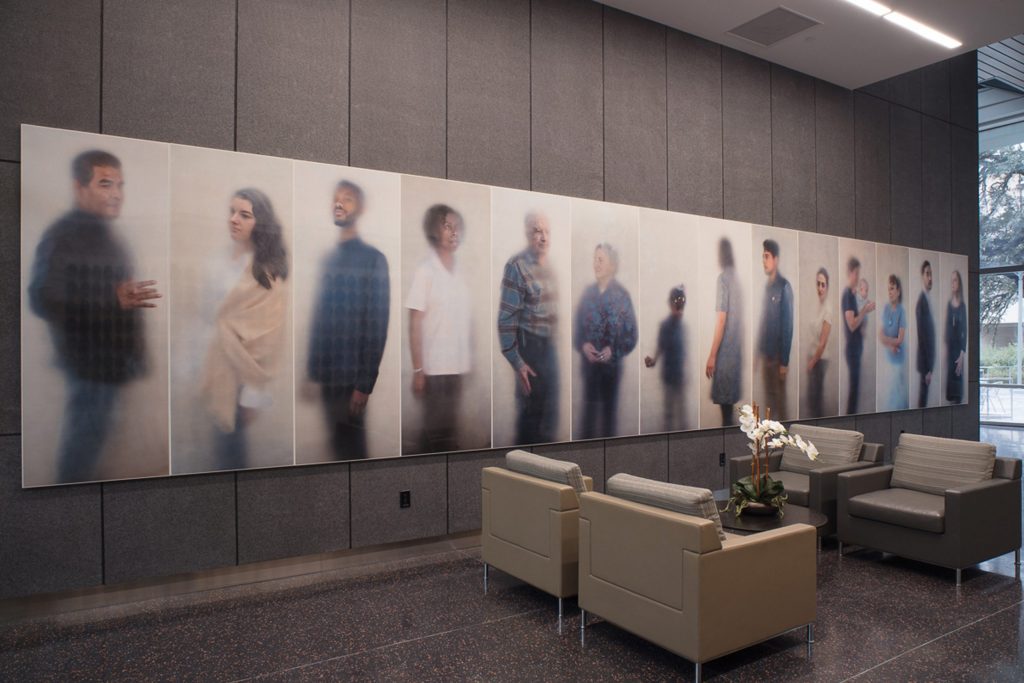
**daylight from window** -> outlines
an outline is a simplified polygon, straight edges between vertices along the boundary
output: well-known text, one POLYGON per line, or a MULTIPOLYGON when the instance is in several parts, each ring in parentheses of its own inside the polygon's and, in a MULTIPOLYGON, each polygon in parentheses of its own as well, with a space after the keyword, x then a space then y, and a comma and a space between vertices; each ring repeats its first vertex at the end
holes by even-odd
POLYGON ((1024 142, 984 152, 979 155, 979 189, 980 223, 979 227, 981 340, 978 347, 980 351, 980 415, 983 422, 998 424, 1024 424, 1024 370, 1022 366, 1024 306, 1022 291, 1024 284, 1024 142))

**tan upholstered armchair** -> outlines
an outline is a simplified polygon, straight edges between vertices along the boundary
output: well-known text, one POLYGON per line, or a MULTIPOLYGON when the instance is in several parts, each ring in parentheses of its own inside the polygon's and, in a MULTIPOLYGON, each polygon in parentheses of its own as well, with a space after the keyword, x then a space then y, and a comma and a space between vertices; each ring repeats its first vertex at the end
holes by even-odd
MULTIPOLYGON (((489 467, 482 470, 482 557, 484 564, 484 588, 486 593, 488 582, 488 571, 492 566, 558 598, 559 618, 563 612, 563 598, 576 595, 578 582, 578 523, 579 501, 575 486, 499 467, 489 467)), ((521 468, 558 478, 561 472, 574 468, 577 485, 588 490, 593 490, 593 480, 579 473, 579 466, 521 452, 509 454, 506 465, 516 466, 512 459, 527 465, 521 468)))
MULTIPOLYGON (((819 427, 811 425, 793 424, 790 432, 814 443, 819 451, 819 458, 816 462, 797 452, 789 453, 790 449, 769 456, 769 472, 771 477, 782 483, 788 496, 788 502, 820 512, 828 518, 828 523, 819 529, 819 536, 828 536, 836 532, 837 478, 840 473, 877 466, 883 463, 884 445, 875 443, 864 443, 860 432, 819 427)), ((752 456, 731 458, 729 484, 750 475, 752 456)))
POLYGON ((841 474, 838 478, 838 537, 840 554, 844 544, 864 546, 911 559, 956 570, 956 584, 960 586, 962 569, 1014 550, 1016 565, 1020 565, 1021 529, 1021 460, 995 457, 995 447, 989 444, 903 433, 894 455, 894 465, 841 474))
POLYGON ((794 525, 748 536, 728 535, 721 541, 713 521, 598 493, 585 493, 580 496, 579 600, 583 630, 587 611, 694 662, 697 681, 701 679, 701 665, 706 662, 805 625, 809 641, 813 643, 813 625, 816 615, 816 529, 807 525, 794 525), (757 581, 750 581, 751 572, 756 572, 757 581))

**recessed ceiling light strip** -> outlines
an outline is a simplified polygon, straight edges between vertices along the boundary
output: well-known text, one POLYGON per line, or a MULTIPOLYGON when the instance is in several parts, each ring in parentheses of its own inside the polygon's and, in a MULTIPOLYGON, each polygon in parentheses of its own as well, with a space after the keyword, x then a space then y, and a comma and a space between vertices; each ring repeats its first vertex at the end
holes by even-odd
POLYGON ((961 42, 904 14, 894 11, 890 8, 873 0, 844 0, 848 3, 852 4, 874 15, 885 19, 928 40, 936 43, 948 49, 954 49, 962 46, 961 42))
POLYGON ((873 0, 846 0, 846 2, 857 6, 877 16, 881 17, 893 11, 892 9, 873 0))
POLYGON ((918 35, 941 45, 949 49, 960 47, 962 43, 949 36, 921 23, 914 19, 898 12, 894 11, 883 16, 884 19, 893 23, 918 35))

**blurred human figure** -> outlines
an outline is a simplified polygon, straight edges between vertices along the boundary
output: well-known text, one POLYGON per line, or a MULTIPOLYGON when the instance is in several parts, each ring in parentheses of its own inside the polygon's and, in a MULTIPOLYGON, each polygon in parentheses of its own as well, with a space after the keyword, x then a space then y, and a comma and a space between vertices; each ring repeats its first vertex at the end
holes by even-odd
POLYGON ((542 213, 532 212, 525 215, 524 225, 527 247, 509 259, 504 268, 497 324, 501 352, 516 374, 516 402, 517 406, 516 443, 525 444, 549 442, 555 439, 559 416, 559 369, 556 344, 558 321, 558 287, 556 275, 549 262, 551 231, 548 217, 542 213))
POLYGON ((458 419, 464 376, 471 371, 471 303, 469 289, 457 264, 456 255, 465 226, 461 214, 445 204, 436 204, 427 209, 422 226, 432 250, 415 269, 406 303, 409 313, 409 338, 412 366, 412 388, 414 395, 423 401, 423 430, 420 452, 443 452, 460 450, 458 419))
POLYGON ((596 282, 585 288, 576 312, 574 346, 581 355, 584 390, 584 408, 582 424, 582 438, 587 439, 617 435, 618 401, 622 359, 634 349, 637 342, 637 327, 635 314, 629 293, 615 278, 618 267, 618 254, 610 244, 602 243, 594 249, 593 266, 596 282))
POLYGON ((902 284, 896 274, 890 274, 888 278, 888 302, 882 310, 882 321, 879 331, 879 339, 885 350, 885 358, 889 365, 889 390, 886 406, 886 410, 904 410, 908 408, 909 399, 905 363, 906 317, 902 301, 902 284))
POLYGON ((712 380, 711 393, 712 402, 720 406, 723 427, 733 425, 735 418, 734 404, 740 399, 742 368, 742 295, 736 273, 731 242, 723 237, 718 244, 718 263, 721 271, 717 279, 715 308, 716 312, 715 325, 711 349, 706 363, 705 375, 712 380))
POLYGON ((946 372, 946 400, 952 404, 960 404, 963 400, 964 375, 967 346, 967 327, 966 306, 963 299, 962 279, 959 271, 954 270, 951 279, 951 295, 947 307, 945 331, 945 339, 947 363, 946 372))
POLYGON ((870 287, 866 278, 861 278, 858 283, 856 293, 856 300, 859 308, 863 308, 869 301, 869 295, 870 287))
POLYGON ((844 290, 842 298, 842 310, 844 326, 845 348, 845 356, 848 372, 848 392, 846 414, 857 414, 860 395, 860 385, 861 363, 864 348, 863 329, 866 318, 875 308, 875 303, 866 299, 867 293, 865 286, 865 297, 862 304, 858 299, 858 289, 860 285, 860 261, 854 256, 847 261, 847 286, 844 290))
POLYGON ((247 466, 249 448, 247 428, 274 404, 269 385, 276 375, 284 348, 288 298, 285 281, 288 276, 288 263, 281 224, 268 197, 260 190, 247 188, 235 192, 229 203, 228 234, 230 242, 215 264, 209 284, 212 289, 204 293, 212 301, 220 301, 214 323, 214 333, 206 355, 202 378, 201 396, 215 425, 217 469, 241 469, 247 466))
POLYGON ((808 382, 808 404, 811 413, 810 417, 824 417, 823 399, 825 378, 830 361, 828 351, 828 345, 833 324, 833 313, 828 294, 830 285, 829 273, 826 268, 820 267, 815 274, 815 284, 818 303, 815 315, 807 327, 807 340, 808 358, 807 364, 808 382))
POLYGON ((312 382, 318 384, 335 460, 359 459, 368 457, 365 421, 368 400, 374 389, 387 338, 390 308, 390 285, 387 259, 379 250, 363 241, 359 231, 358 222, 366 207, 364 192, 356 183, 344 180, 337 184, 332 201, 333 223, 338 229, 338 243, 325 260, 320 277, 319 291, 310 333, 307 375, 312 382))
POLYGON ((771 409, 774 418, 780 420, 789 418, 787 401, 786 382, 791 351, 794 320, 794 295, 789 281, 779 272, 780 248, 775 240, 767 239, 763 241, 762 267, 767 278, 758 335, 758 361, 761 370, 764 395, 763 405, 771 409))
POLYGON ((74 207, 46 229, 36 250, 28 292, 32 311, 47 322, 58 364, 66 377, 67 399, 58 449, 57 483, 85 482, 96 477, 96 468, 110 429, 112 415, 122 386, 146 374, 146 342, 140 309, 153 308, 160 295, 153 280, 135 280, 131 253, 112 224, 120 216, 124 198, 124 179, 120 159, 104 150, 88 150, 75 157, 71 165, 74 207))
POLYGON ((916 369, 919 375, 919 395, 918 408, 927 408, 929 388, 932 380, 935 360, 935 328, 930 299, 930 294, 933 284, 932 265, 926 260, 922 263, 921 271, 922 290, 918 298, 915 309, 917 340, 916 369))
POLYGON ((683 325, 683 314, 686 302, 685 287, 681 284, 669 290, 668 298, 669 314, 660 324, 655 354, 644 358, 646 368, 654 368, 661 359, 661 378, 664 398, 663 409, 663 427, 666 432, 685 429, 685 407, 683 394, 685 365, 687 348, 683 325))

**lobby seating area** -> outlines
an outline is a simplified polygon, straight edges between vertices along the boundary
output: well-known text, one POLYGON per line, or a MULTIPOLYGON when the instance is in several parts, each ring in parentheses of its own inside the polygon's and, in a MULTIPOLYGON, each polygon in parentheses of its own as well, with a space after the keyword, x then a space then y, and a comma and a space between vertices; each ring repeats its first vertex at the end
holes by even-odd
MULTIPOLYGON (((984 443, 902 434, 891 466, 878 462, 881 449, 853 431, 803 429, 797 424, 792 431, 819 443, 816 460, 793 459, 809 488, 787 504, 791 519, 761 532, 720 519, 721 492, 618 473, 606 479, 601 493, 577 464, 512 450, 500 465, 481 469, 481 531, 311 559, 310 573, 276 572, 273 563, 252 567, 253 580, 241 586, 174 589, 167 583, 129 585, 92 607, 87 592, 8 604, 0 615, 0 680, 183 680, 680 680, 763 681, 1020 680, 1024 605, 1020 579, 1021 459, 995 457, 995 448, 984 443), (828 524, 793 522, 804 502, 830 500, 821 491, 835 492, 828 524)), ((769 458, 771 473, 786 472, 786 453, 769 458)), ((739 457, 730 470, 737 476, 751 463, 739 457)))
MULTIPOLYGON (((481 555, 477 536, 381 551, 373 563, 305 576, 75 612, 0 627, 0 680, 258 680, 265 681, 373 680, 404 681, 479 680, 611 681, 616 680, 692 680, 692 663, 599 617, 589 617, 584 644, 580 644, 577 605, 570 599, 559 631, 554 597, 498 570, 491 572, 488 594, 483 593, 481 555)), ((1017 681, 1024 662, 1022 589, 1014 574, 1013 555, 1005 555, 964 571, 963 587, 955 588, 949 570, 869 550, 849 551, 840 558, 832 541, 817 556, 818 599, 813 654, 808 657, 804 630, 797 630, 709 662, 702 671, 706 681, 906 681, 1017 681)))
POLYGON ((808 468, 808 482, 822 481, 815 468, 834 474, 834 450, 855 446, 860 458, 829 487, 838 492, 838 534, 816 549, 816 538, 825 528, 798 523, 744 536, 724 529, 711 491, 618 473, 608 479, 601 494, 575 464, 520 451, 507 453, 504 465, 481 470, 482 533, 381 548, 374 552, 335 558, 336 570, 140 600, 146 587, 129 588, 124 604, 81 609, 55 604, 0 628, 0 680, 32 680, 177 680, 200 677, 209 680, 719 680, 723 681, 858 680, 1018 680, 1024 611, 1019 570, 1021 460, 996 457, 986 444, 902 434, 892 465, 862 462, 880 451, 855 432, 800 430, 808 438, 819 437, 824 456, 808 468), (871 494, 934 498, 939 510, 872 512, 871 494), (901 487, 966 476, 986 480, 939 495, 901 487), (956 452, 956 471, 922 469, 921 458, 940 459, 956 452))

